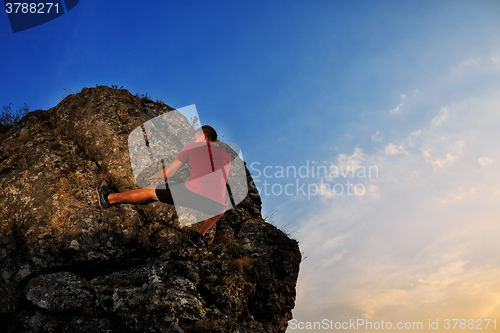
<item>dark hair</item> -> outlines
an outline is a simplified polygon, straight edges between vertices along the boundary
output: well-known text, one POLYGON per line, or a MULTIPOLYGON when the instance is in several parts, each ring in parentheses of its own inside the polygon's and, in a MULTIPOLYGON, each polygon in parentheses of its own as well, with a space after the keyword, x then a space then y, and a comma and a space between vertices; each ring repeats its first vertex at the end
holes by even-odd
POLYGON ((214 128, 208 125, 203 125, 198 131, 202 130, 208 141, 212 142, 216 142, 217 140, 217 133, 214 128))

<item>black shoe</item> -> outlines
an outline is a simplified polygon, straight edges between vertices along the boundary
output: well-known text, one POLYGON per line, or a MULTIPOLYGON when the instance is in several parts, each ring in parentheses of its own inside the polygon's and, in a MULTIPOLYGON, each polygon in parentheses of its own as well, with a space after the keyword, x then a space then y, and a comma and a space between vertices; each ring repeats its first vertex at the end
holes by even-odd
POLYGON ((199 233, 197 232, 190 237, 190 241, 195 247, 200 248, 205 246, 204 240, 206 238, 199 233))
POLYGON ((111 193, 115 193, 115 192, 111 190, 109 185, 107 181, 106 180, 102 180, 97 187, 98 199, 100 207, 106 209, 104 208, 109 208, 112 204, 107 200, 107 196, 111 193))

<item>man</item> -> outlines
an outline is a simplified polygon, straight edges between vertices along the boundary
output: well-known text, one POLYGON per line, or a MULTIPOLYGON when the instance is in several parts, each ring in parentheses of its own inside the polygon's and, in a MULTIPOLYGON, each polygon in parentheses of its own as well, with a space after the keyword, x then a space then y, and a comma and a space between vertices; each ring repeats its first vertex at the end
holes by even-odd
POLYGON ((156 200, 164 203, 192 208, 212 216, 206 219, 200 228, 190 239, 191 243, 196 247, 203 247, 205 234, 223 215, 229 203, 226 193, 226 183, 231 163, 231 158, 225 150, 212 144, 217 140, 217 132, 210 126, 204 125, 195 133, 195 142, 185 146, 174 161, 168 166, 147 179, 169 179, 187 162, 190 170, 190 176, 187 183, 176 185, 175 190, 170 189, 167 183, 163 185, 151 185, 147 187, 119 193, 112 191, 107 181, 103 180, 97 188, 100 208, 107 208, 114 204, 123 203, 139 203, 149 200, 156 200))

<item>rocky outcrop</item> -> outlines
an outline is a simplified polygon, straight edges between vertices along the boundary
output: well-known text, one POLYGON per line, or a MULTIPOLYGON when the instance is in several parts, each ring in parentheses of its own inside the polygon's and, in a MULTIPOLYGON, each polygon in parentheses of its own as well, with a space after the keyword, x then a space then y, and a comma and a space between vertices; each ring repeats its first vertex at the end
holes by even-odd
POLYGON ((84 88, 80 93, 67 96, 59 105, 46 111, 38 110, 30 113, 0 138, 0 212, 0 332, 285 332, 295 301, 295 287, 301 258, 297 243, 282 232, 262 219, 260 198, 247 171, 248 196, 232 210, 228 211, 209 233, 206 247, 198 250, 189 246, 187 237, 197 225, 181 228, 175 208, 158 202, 136 205, 117 205, 105 210, 99 208, 94 189, 101 179, 108 179, 119 192, 136 188, 128 154, 127 137, 132 130, 150 119, 172 110, 168 105, 131 95, 127 90, 100 86, 95 88, 84 88))

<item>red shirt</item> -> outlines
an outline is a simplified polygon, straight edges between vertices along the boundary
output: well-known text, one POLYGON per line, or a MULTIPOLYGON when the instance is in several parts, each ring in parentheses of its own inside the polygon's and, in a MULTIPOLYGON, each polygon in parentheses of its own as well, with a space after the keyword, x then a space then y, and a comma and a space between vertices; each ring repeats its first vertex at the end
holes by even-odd
POLYGON ((200 142, 196 143, 190 143, 183 148, 176 159, 183 164, 187 162, 190 170, 190 176, 188 180, 185 184, 187 189, 218 202, 224 205, 228 205, 228 201, 226 195, 226 183, 231 165, 231 159, 229 154, 223 149, 207 142, 200 142))

